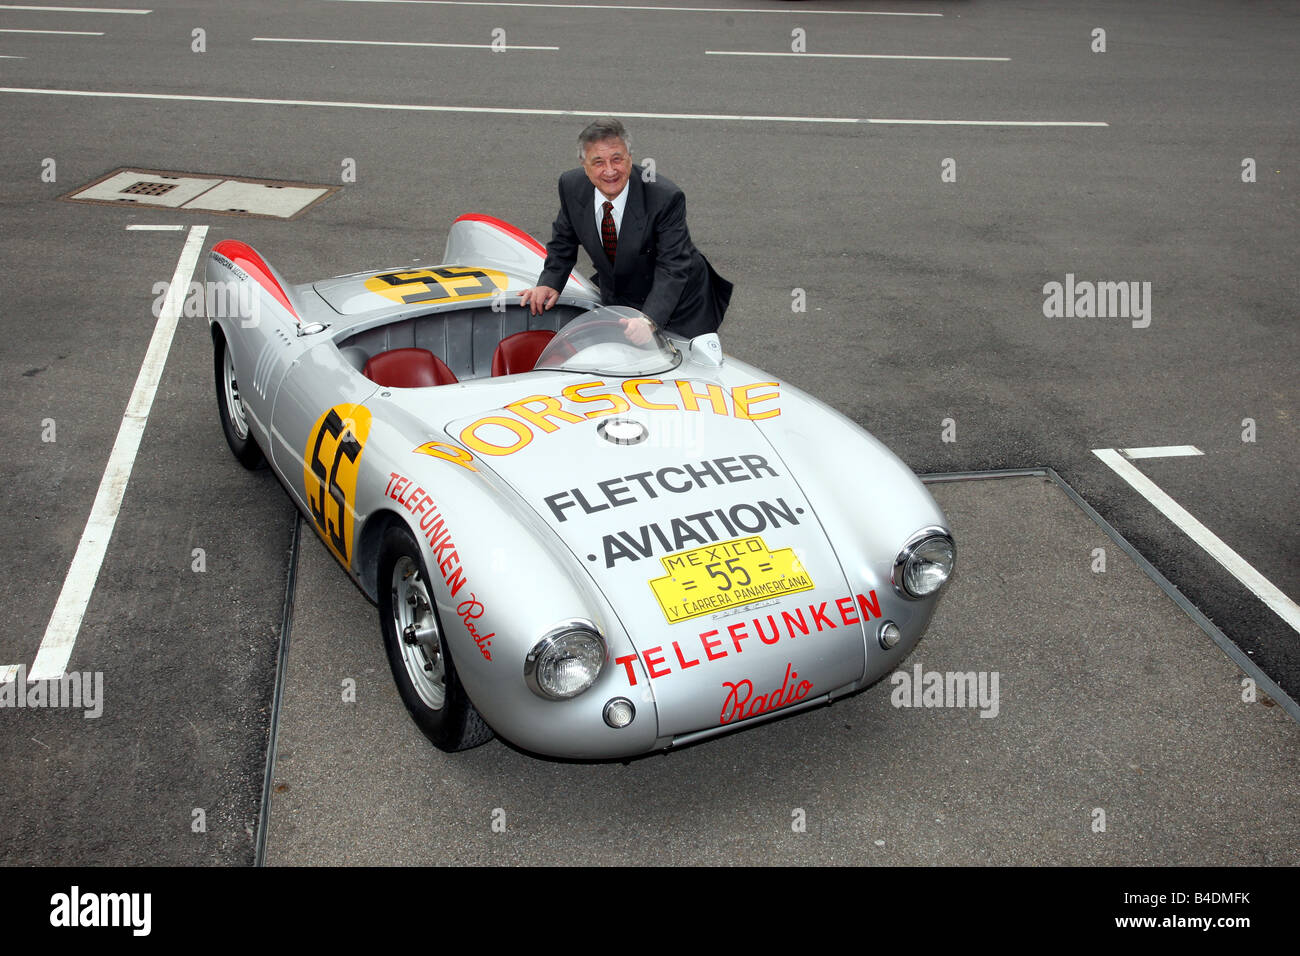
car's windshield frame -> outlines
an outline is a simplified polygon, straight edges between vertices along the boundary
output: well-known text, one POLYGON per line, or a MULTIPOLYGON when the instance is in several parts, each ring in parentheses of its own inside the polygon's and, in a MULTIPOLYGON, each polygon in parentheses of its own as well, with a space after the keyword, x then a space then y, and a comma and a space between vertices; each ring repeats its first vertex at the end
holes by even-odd
POLYGON ((574 318, 549 342, 534 366, 535 371, 560 371, 628 378, 670 372, 681 364, 683 355, 654 322, 638 310, 620 306, 601 306, 574 318), (632 336, 647 336, 643 342, 634 341, 632 336))

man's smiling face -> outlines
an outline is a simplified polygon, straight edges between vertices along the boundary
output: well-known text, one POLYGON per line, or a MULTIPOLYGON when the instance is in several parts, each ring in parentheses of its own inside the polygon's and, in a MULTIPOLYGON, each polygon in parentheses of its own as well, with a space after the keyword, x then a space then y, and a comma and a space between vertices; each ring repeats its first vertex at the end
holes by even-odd
POLYGON ((596 142, 585 146, 583 166, 591 182, 605 197, 611 200, 619 195, 629 180, 632 165, 628 148, 622 139, 614 137, 596 142))

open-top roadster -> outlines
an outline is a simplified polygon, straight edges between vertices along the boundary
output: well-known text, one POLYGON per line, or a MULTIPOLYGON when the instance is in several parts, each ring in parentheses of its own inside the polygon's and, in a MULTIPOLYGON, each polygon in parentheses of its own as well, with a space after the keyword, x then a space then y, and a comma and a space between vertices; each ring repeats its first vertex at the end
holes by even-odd
POLYGON ((787 711, 814 706, 867 687, 895 668, 920 640, 956 556, 945 517, 913 472, 870 435, 826 404, 723 352, 716 333, 685 340, 632 326, 654 324, 634 310, 601 306, 595 288, 573 275, 554 309, 535 317, 517 305, 517 292, 535 283, 544 251, 534 239, 498 219, 468 214, 452 224, 442 266, 361 273, 291 286, 251 246, 227 239, 210 251, 206 279, 249 308, 211 310, 215 375, 222 426, 235 457, 251 468, 267 460, 330 551, 379 609, 385 645, 400 694, 421 729, 444 751, 475 746, 497 733, 531 752, 581 758, 626 756, 674 746, 787 711))

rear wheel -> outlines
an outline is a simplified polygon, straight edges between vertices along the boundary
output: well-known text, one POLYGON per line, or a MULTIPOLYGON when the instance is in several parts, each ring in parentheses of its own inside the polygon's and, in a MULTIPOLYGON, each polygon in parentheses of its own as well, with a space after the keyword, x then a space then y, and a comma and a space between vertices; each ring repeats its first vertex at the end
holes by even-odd
POLYGON ((265 457, 251 434, 244 405, 240 396, 239 387, 229 349, 223 335, 218 333, 214 342, 214 367, 218 406, 223 431, 230 449, 239 462, 250 470, 262 467, 265 463, 265 457))
POLYGON ((444 751, 453 752, 477 747, 493 738, 493 732, 478 714, 459 680, 452 658, 447 648, 426 571, 417 544, 405 526, 394 526, 385 533, 379 567, 379 609, 385 647, 399 694, 415 722, 435 746, 444 751))

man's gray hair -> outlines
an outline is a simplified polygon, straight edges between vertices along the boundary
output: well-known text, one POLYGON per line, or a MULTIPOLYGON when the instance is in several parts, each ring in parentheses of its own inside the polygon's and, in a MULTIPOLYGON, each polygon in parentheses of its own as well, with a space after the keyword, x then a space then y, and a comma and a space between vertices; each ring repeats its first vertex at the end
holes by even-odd
POLYGON ((589 145, 613 138, 617 138, 622 140, 630 156, 631 150, 630 140, 623 124, 617 119, 611 116, 604 116, 596 119, 583 129, 578 138, 578 158, 581 163, 585 163, 585 157, 586 149, 589 145))

